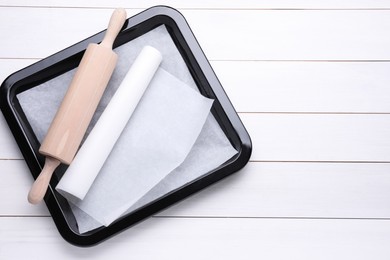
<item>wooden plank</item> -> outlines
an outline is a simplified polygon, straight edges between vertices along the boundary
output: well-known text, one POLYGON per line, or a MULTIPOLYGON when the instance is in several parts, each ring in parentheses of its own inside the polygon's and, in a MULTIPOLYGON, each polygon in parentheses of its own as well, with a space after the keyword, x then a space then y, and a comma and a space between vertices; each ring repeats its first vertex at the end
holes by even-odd
POLYGON ((212 61, 211 63, 224 88, 237 111, 242 112, 290 112, 351 113, 386 113, 390 112, 390 63, 386 62, 279 62, 229 61, 212 61))
POLYGON ((390 190, 390 164, 314 163, 249 163, 243 170, 173 207, 161 213, 160 216, 215 217, 260 217, 347 218, 390 218, 390 190))
MULTIPOLYGON (((370 115, 362 114, 262 114, 250 113, 240 115, 252 138, 253 146, 252 161, 319 161, 323 162, 332 161, 371 162, 390 162, 390 119, 390 114, 374 114, 370 115)), ((1 114, 0 135, 0 159, 20 159, 21 155, 9 130, 1 114)))
POLYGON ((11 132, 5 120, 4 116, 0 111, 0 159, 21 159, 23 158, 21 153, 11 132))
MULTIPOLYGON (((335 218, 390 218, 390 210, 388 206, 390 202, 390 164, 299 163, 249 163, 243 170, 191 197, 163 212, 158 216, 177 217, 266 217, 335 218)), ((48 216, 49 214, 44 205, 33 206, 28 203, 26 197, 32 183, 32 178, 24 161, 0 161, 0 166, 3 180, 0 184, 0 196, 9 198, 0 202, 0 216, 48 216)))
POLYGON ((22 216, 26 215, 31 216, 48 216, 49 213, 45 205, 42 203, 38 205, 31 205, 27 200, 27 195, 33 182, 33 178, 24 160, 0 160, 0 167, 3 179, 0 185, 1 189, 0 193, 6 198, 0 201, 0 216, 22 216))
MULTIPOLYGON (((43 58, 70 46, 107 28, 108 22, 113 10, 87 9, 82 9, 74 8, 70 9, 34 8, 24 8, 2 7, 0 10, 0 24, 9 26, 0 26, 0 32, 7 36, 7 40, 2 43, 2 51, 0 51, 0 58, 31 58, 36 59, 43 58), (28 25, 33 21, 35 28, 31 29, 28 25)), ((128 17, 136 14, 140 10, 128 10, 128 17)))
POLYGON ((23 68, 28 66, 37 61, 36 59, 0 59, 0 82, 2 83, 8 76, 17 71, 23 68))
POLYGON ((227 218, 219 219, 177 219, 165 218, 151 219, 124 232, 96 247, 90 248, 79 248, 70 245, 60 238, 50 218, 0 218, 0 258, 5 259, 77 259, 81 258, 98 259, 133 259, 250 259, 254 257, 264 259, 297 259, 301 260, 310 259, 325 260, 332 259, 388 259, 390 238, 390 221, 357 220, 352 221, 340 220, 311 220, 289 219, 231 219, 227 218))
MULTIPOLYGON (((21 159, 23 158, 12 134, 2 112, 0 112, 0 159, 21 159)), ((10 74, 31 64, 37 60, 11 59, 0 59, 0 82, 3 82, 10 74)))
POLYGON ((252 139, 253 145, 253 151, 251 160, 258 161, 350 161, 360 162, 364 161, 379 162, 390 162, 390 116, 390 115, 332 114, 239 114, 252 139))
POLYGON ((390 23, 390 15, 385 11, 255 11, 210 11, 206 12, 184 11, 185 16, 207 56, 211 59, 222 60, 388 60, 390 56, 390 37, 385 34, 390 23))
MULTIPOLYGON (((227 94, 238 112, 289 112, 352 113, 390 113, 390 73, 390 62, 272 62, 250 61, 212 61, 211 63, 227 94)), ((0 59, 0 81, 4 80, 8 75, 36 61, 28 59, 0 59)))
POLYGON ((359 9, 366 8, 370 9, 377 8, 390 8, 390 3, 386 1, 376 0, 371 1, 367 0, 349 1, 339 1, 335 0, 321 1, 298 0, 294 1, 284 0, 275 0, 271 1, 261 0, 224 1, 209 1, 205 0, 191 1, 167 0, 149 0, 139 1, 117 0, 106 1, 102 0, 87 0, 81 1, 73 0, 63 1, 37 0, 33 1, 23 0, 0 0, 0 6, 45 7, 72 7, 95 8, 115 8, 119 6, 127 8, 147 8, 156 5, 166 5, 178 8, 182 8, 186 9, 190 8, 215 9, 271 9, 269 8, 276 9, 280 8, 283 9, 314 9, 330 9, 339 8, 343 9, 348 8, 359 9))
MULTIPOLYGON (((183 10, 184 14, 208 58, 214 60, 390 60, 390 36, 387 31, 390 24, 390 10, 365 11, 361 10, 349 11, 321 10, 310 11, 300 10, 291 11, 285 10, 183 10)), ((42 58, 62 49, 105 28, 109 17, 111 13, 111 9, 59 8, 24 8, 2 7, 0 11, 0 24, 11 25, 1 27, 0 32, 4 37, 0 54, 0 58, 42 58), (26 27, 32 20, 35 24, 35 28, 26 27)), ((139 9, 130 9, 129 15, 137 13, 139 9)))

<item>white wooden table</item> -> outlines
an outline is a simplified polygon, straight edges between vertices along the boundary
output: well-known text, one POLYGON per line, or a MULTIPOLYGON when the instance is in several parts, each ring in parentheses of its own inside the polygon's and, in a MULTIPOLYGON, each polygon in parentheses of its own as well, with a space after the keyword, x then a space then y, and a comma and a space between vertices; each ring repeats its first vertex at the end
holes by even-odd
POLYGON ((186 1, 76 0, 59 1, 41 0, 0 0, 0 80, 15 71, 104 29, 114 7, 125 7, 130 15, 157 4, 165 4, 179 9, 185 16, 252 138, 254 147, 251 160, 242 171, 138 225, 94 248, 78 248, 68 244, 60 237, 47 210, 44 205, 32 206, 27 203, 26 197, 32 178, 1 113, 0 116, 0 259, 253 259, 390 259, 390 1, 370 0, 319 1, 297 0, 186 1))

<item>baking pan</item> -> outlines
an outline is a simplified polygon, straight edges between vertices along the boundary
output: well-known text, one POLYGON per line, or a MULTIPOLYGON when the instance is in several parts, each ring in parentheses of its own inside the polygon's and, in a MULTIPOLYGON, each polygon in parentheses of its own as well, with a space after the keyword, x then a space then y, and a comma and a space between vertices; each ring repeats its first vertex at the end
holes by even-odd
MULTIPOLYGON (((172 8, 164 6, 155 6, 127 19, 124 28, 115 41, 114 48, 126 43, 148 32, 161 25, 165 26, 187 66, 201 94, 215 100, 211 111, 224 133, 238 153, 232 158, 212 171, 206 172, 202 176, 142 207, 122 217, 107 227, 101 227, 83 234, 78 233, 77 223, 68 203, 54 188, 58 182, 58 178, 53 178, 44 199, 47 206, 60 233, 66 241, 78 246, 91 246, 97 244, 146 218, 229 175, 244 167, 250 158, 252 147, 250 138, 200 47, 185 19, 179 12, 172 8)), ((0 107, 19 147, 34 179, 39 175, 44 163, 44 157, 38 153, 40 144, 18 101, 17 94, 35 87, 68 71, 76 68, 88 44, 93 42, 98 43, 102 40, 104 35, 103 31, 17 72, 9 76, 2 84, 0 90, 0 107)), ((58 170, 61 174, 66 170, 66 166, 61 165, 58 170)))

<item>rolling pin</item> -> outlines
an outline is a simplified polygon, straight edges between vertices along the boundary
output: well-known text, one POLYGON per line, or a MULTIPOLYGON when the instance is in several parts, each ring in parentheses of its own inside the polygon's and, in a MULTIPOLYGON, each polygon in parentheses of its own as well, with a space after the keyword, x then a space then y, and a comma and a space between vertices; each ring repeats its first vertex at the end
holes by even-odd
POLYGON ((117 61, 117 55, 112 51, 113 42, 121 29, 126 19, 126 11, 123 9, 116 9, 112 15, 105 35, 103 41, 99 44, 92 43, 87 48, 84 54, 74 77, 58 110, 40 147, 39 152, 46 157, 44 166, 40 174, 34 183, 28 195, 28 201, 33 204, 36 204, 42 200, 46 192, 52 175, 55 169, 62 163, 70 165, 75 155, 104 91, 113 72, 117 61))

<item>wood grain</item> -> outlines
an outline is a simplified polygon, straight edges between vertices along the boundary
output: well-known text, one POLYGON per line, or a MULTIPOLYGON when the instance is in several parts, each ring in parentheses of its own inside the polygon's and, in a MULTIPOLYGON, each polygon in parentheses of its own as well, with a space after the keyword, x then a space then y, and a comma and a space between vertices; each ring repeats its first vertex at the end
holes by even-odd
MULTIPOLYGON (((375 115, 355 114, 351 115, 341 114, 239 114, 251 136, 253 145, 252 161, 285 161, 360 162, 390 162, 390 140, 386 137, 390 135, 390 115, 384 114, 375 115)), ((0 159, 18 159, 22 158, 10 131, 6 125, 4 118, 0 116, 3 125, 0 129, 0 159)))
MULTIPOLYGON (((238 112, 247 112, 318 113, 390 113, 390 87, 390 73, 390 62, 284 62, 276 61, 272 62, 256 61, 212 61, 211 64, 229 97, 238 112)), ((0 59, 0 83, 12 73, 36 61, 32 59, 0 59)))
POLYGON ((212 61, 211 63, 224 88, 237 111, 242 112, 252 112, 313 113, 390 113, 390 73, 390 62, 283 62, 277 61, 271 62, 249 61, 212 61))
MULTIPOLYGON (((239 115, 252 138, 253 146, 252 161, 304 161, 327 162, 390 162, 390 139, 386 138, 390 135, 390 114, 384 114, 290 114, 267 114, 245 113, 239 115)), ((18 159, 22 158, 10 131, 6 124, 3 116, 1 115, 0 142, 0 159, 18 159)))
POLYGON ((353 1, 349 0, 339 1, 335 0, 321 1, 295 0, 296 1, 282 0, 275 0, 271 1, 263 0, 242 0, 238 2, 236 1, 209 1, 205 0, 191 1, 169 0, 148 0, 140 1, 118 0, 104 1, 106 0, 86 0, 82 1, 72 0, 65 1, 35 0, 36 1, 20 0, 16 1, 12 0, 1 0, 0 5, 37 7, 61 7, 68 8, 72 7, 93 8, 115 8, 119 7, 132 8, 147 8, 156 5, 168 5, 176 8, 195 9, 337 9, 371 9, 390 8, 390 4, 386 1, 374 0, 363 0, 353 1))
POLYGON ((0 185, 1 189, 0 193, 7 199, 2 199, 0 202, 0 216, 49 216, 49 213, 44 203, 37 205, 32 205, 28 203, 27 198, 28 193, 34 180, 24 160, 0 160, 1 175, 4 178, 0 185))
POLYGON ((92 249, 82 249, 71 246, 59 236, 46 208, 42 205, 31 207, 25 199, 32 179, 2 115, 0 115, 0 196, 7 199, 0 200, 0 259, 154 259, 311 259, 388 259, 390 236, 389 207, 390 167, 389 118, 390 2, 377 0, 339 1, 278 0, 208 1, 147 0, 138 2, 123 0, 52 1, 0 0, 0 31, 3 36, 0 52, 0 81, 14 71, 71 45, 104 29, 113 8, 124 6, 130 15, 154 4, 168 4, 180 9, 185 16, 249 132, 255 145, 251 161, 242 171, 92 249))
POLYGON ((256 217, 307 218, 390 218, 390 210, 388 206, 390 202, 390 164, 350 163, 249 163, 243 170, 168 210, 158 215, 174 217, 178 216, 185 217, 256 217))
POLYGON ((23 159, 22 155, 10 130, 5 120, 4 116, 1 112, 0 115, 0 159, 23 159))
MULTIPOLYGON (((243 170, 159 214, 159 216, 172 217, 241 217, 262 218, 266 217, 287 218, 390 218, 390 210, 387 206, 390 202, 390 164, 361 163, 357 164, 345 163, 249 163, 243 170)), ((24 161, 6 160, 0 160, 0 169, 9 169, 1 173, 3 180, 0 184, 0 196, 13 198, 9 200, 0 200, 0 216, 48 216, 48 212, 43 205, 35 207, 27 203, 26 196, 33 180, 24 161)))
POLYGON ((252 259, 258 256, 268 259, 291 259, 304 260, 315 259, 319 260, 338 259, 349 259, 352 255, 355 260, 375 259, 380 260, 388 259, 390 238, 387 234, 390 232, 390 224, 388 220, 377 221, 367 220, 327 220, 273 219, 209 219, 197 218, 193 219, 167 218, 150 219, 113 238, 94 248, 78 248, 65 243, 58 234, 51 218, 10 218, 2 217, 0 221, 0 255, 3 259, 24 259, 27 254, 29 259, 165 259, 200 259, 204 258, 225 259, 252 259))
POLYGON ((251 136, 253 144, 252 161, 320 161, 325 162, 329 161, 372 162, 390 162, 390 140, 386 137, 390 135, 390 115, 379 115, 323 114, 240 114, 241 119, 248 130, 251 136))
MULTIPOLYGON (((390 23, 390 10, 367 11, 367 10, 346 11, 322 10, 315 11, 299 10, 292 11, 282 10, 184 10, 183 12, 207 57, 212 60, 386 60, 390 60, 390 37, 388 30, 390 23)), ((8 36, 3 39, 0 51, 0 58, 13 58, 17 57, 32 58, 43 58, 96 33, 106 27, 105 22, 111 13, 111 9, 57 8, 40 8, 2 7, 0 11, 0 24, 11 25, 3 27, 2 33, 8 36), (35 30, 26 29, 26 25, 33 20, 36 26, 35 30), (30 39, 27 45, 23 39, 30 39)), ((128 16, 137 13, 138 9, 128 9, 128 16)))

